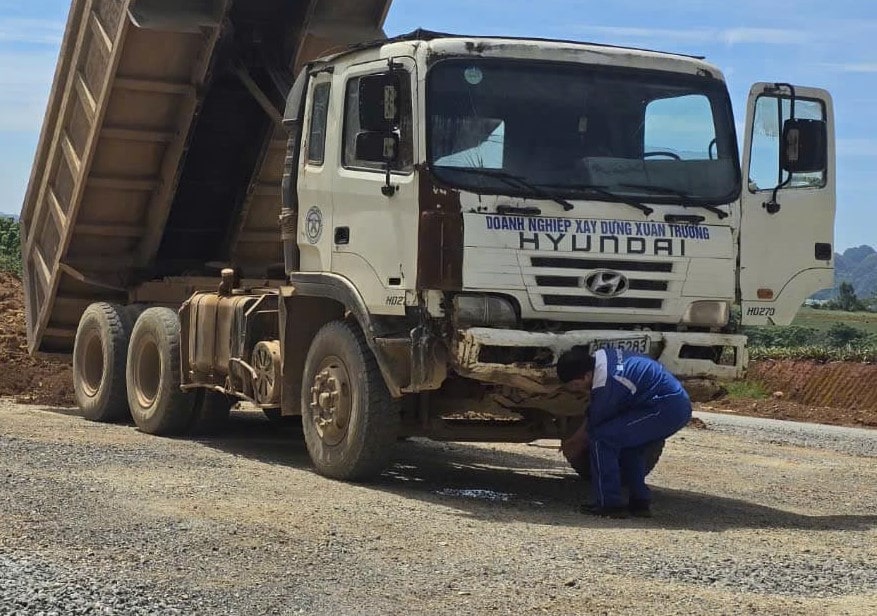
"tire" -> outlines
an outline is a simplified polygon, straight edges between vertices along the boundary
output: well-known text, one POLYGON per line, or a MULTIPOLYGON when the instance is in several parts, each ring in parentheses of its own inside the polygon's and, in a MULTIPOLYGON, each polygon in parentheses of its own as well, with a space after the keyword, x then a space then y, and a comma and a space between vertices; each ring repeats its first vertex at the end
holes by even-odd
POLYGON ((191 434, 199 436, 208 436, 221 433, 228 426, 232 407, 237 403, 236 399, 220 392, 208 390, 202 390, 197 393, 192 420, 189 430, 191 434))
POLYGON ((107 303, 94 303, 87 308, 80 319, 75 339, 73 357, 73 373, 74 397, 83 417, 91 421, 106 422, 126 419, 129 414, 125 374, 128 348, 133 322, 126 308, 119 305, 107 303))
POLYGON ((184 392, 180 387, 180 322, 177 313, 167 308, 149 308, 142 313, 134 326, 129 346, 126 374, 128 400, 132 418, 139 429, 148 434, 168 436, 183 434, 192 424, 195 412, 196 392, 184 392))
MULTIPOLYGON (((652 472, 661 457, 664 447, 666 441, 662 440, 648 446, 646 450, 646 475, 652 472)), ((568 461, 571 467, 585 480, 590 481, 590 459, 587 448, 582 456, 568 461)))
POLYGON ((316 334, 308 352, 303 375, 302 396, 303 430, 307 449, 318 472, 326 477, 348 481, 364 481, 377 477, 389 465, 400 426, 400 402, 391 397, 377 364, 360 330, 353 324, 339 321, 327 324, 316 334))

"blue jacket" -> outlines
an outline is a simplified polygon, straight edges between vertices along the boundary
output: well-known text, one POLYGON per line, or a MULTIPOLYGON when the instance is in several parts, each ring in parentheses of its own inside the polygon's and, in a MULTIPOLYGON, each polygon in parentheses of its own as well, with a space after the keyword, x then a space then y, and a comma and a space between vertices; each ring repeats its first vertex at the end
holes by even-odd
POLYGON ((617 349, 600 349, 595 354, 595 365, 588 418, 589 426, 597 426, 623 413, 648 406, 663 398, 682 395, 688 397, 680 382, 659 363, 645 356, 629 354, 617 349))

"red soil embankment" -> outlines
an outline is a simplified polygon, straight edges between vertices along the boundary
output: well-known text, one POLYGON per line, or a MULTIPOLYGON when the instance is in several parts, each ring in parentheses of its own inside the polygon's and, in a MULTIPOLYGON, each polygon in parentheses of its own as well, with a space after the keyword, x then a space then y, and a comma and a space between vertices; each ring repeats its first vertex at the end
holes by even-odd
POLYGON ((753 362, 750 366, 748 379, 763 385, 772 396, 768 399, 756 400, 720 400, 701 407, 705 410, 712 410, 768 418, 857 427, 877 427, 877 365, 837 362, 824 364, 811 361, 770 360, 753 362))
POLYGON ((877 365, 839 362, 825 363, 783 360, 754 362, 750 367, 750 379, 760 382, 773 391, 783 391, 785 397, 800 403, 818 406, 832 406, 854 409, 877 409, 877 365))
POLYGON ((67 407, 73 405, 72 370, 70 362, 59 360, 34 358, 28 354, 27 349, 23 290, 21 282, 10 274, 0 272, 0 396, 10 396, 23 403, 67 407))

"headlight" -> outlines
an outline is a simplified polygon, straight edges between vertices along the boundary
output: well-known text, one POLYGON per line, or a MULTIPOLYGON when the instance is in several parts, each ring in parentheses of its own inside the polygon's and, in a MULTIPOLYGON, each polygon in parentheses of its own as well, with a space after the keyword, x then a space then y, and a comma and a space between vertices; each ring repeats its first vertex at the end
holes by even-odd
POLYGON ((690 304, 683 317, 682 322, 686 325, 708 327, 723 327, 728 324, 730 316, 730 303, 722 301, 698 301, 690 304))
POLYGON ((457 295, 453 301, 454 324, 457 328, 480 327, 494 327, 515 328, 518 323, 518 317, 513 302, 505 298, 483 295, 457 295))

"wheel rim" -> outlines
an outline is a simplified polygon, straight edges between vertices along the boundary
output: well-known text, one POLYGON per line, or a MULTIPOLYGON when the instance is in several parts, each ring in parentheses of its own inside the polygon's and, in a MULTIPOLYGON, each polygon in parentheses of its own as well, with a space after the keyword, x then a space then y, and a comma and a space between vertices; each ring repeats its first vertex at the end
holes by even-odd
POLYGON ((136 395, 138 402, 142 408, 147 408, 153 405, 158 395, 161 379, 161 372, 162 368, 160 354, 156 343, 152 338, 147 338, 142 341, 137 358, 134 374, 135 378, 136 395))
POLYGON ((345 438, 349 426, 352 406, 351 381, 346 365, 338 357, 330 356, 323 360, 320 365, 311 388, 311 401, 310 406, 316 432, 324 443, 331 446, 337 445, 345 438))
POLYGON ((81 382, 84 393, 89 397, 93 397, 97 395, 104 377, 104 357, 103 348, 99 333, 94 331, 87 339, 82 356, 82 363, 81 382))
POLYGON ((254 386, 257 401, 262 404, 269 404, 274 402, 274 395, 277 376, 277 366, 270 347, 266 344, 259 344, 254 352, 253 361, 253 368, 255 372, 254 386))

